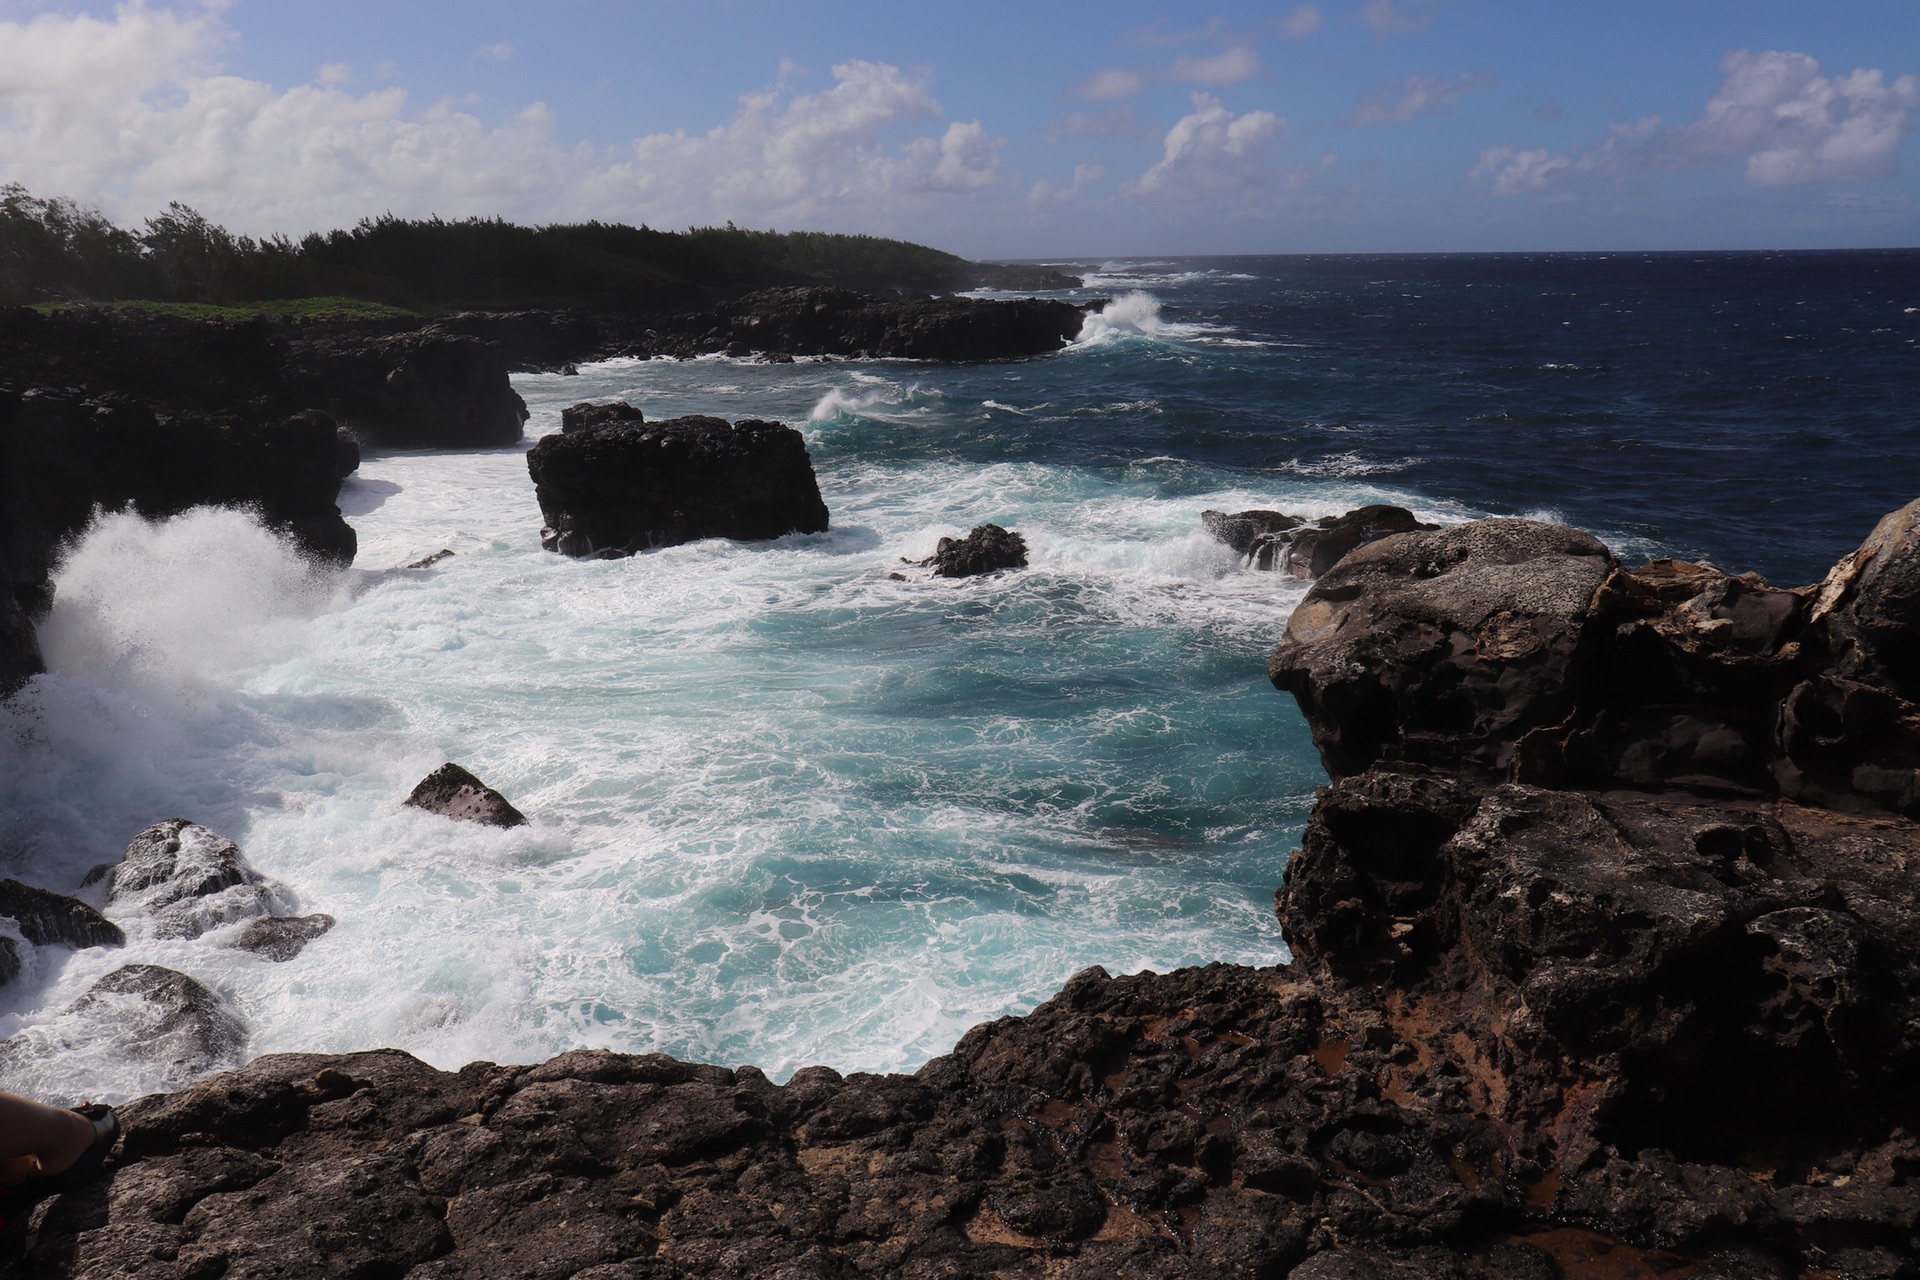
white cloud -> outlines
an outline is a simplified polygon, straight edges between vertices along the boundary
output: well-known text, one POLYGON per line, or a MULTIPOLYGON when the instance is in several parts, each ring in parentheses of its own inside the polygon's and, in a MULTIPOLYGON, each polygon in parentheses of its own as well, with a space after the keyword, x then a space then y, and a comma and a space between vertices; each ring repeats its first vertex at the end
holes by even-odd
POLYGON ((1506 146, 1485 149, 1469 175, 1472 180, 1486 181, 1495 194, 1508 195, 1548 189, 1572 166, 1569 156, 1554 154, 1544 148, 1521 150, 1506 146))
POLYGON ((1236 116, 1208 94, 1192 94, 1193 111, 1176 122, 1165 136, 1163 158, 1128 186, 1131 195, 1192 200, 1247 195, 1266 184, 1270 177, 1269 160, 1286 122, 1268 111, 1256 111, 1236 116))
POLYGON ((1070 185, 1062 187, 1044 180, 1034 182, 1028 192, 1029 201, 1036 206, 1063 205, 1076 198, 1093 183, 1104 177, 1106 172, 1104 165, 1097 162, 1088 162, 1075 167, 1070 185))
POLYGON ((1319 31, 1323 24, 1323 15, 1317 7, 1303 4, 1296 7, 1276 25, 1281 38, 1292 40, 1303 39, 1319 31))
POLYGON ((1358 13, 1362 22, 1377 33, 1394 35, 1414 33, 1425 29, 1431 23, 1431 15, 1424 10, 1424 0, 1369 0, 1358 13))
POLYGON ((1920 81, 1909 74, 1889 83, 1880 70, 1856 70, 1845 76, 1823 77, 1814 58, 1798 53, 1738 51, 1722 61, 1723 81, 1697 122, 1665 128, 1657 116, 1611 127, 1605 139, 1576 154, 1497 147, 1485 151, 1469 176, 1486 182, 1495 194, 1515 194, 1566 186, 1580 181, 1654 171, 1710 168, 1729 159, 1744 159, 1744 180, 1752 186, 1779 187, 1877 178, 1894 172, 1899 146, 1920 107, 1920 81))
POLYGON ((517 44, 509 40, 480 46, 472 55, 475 61, 489 61, 502 64, 509 62, 517 50, 517 44))
POLYGON ((598 217, 668 225, 735 219, 795 224, 836 208, 844 224, 877 225, 893 214, 958 200, 1002 183, 1001 147, 979 121, 946 123, 926 136, 912 136, 914 122, 939 121, 943 113, 925 75, 878 63, 852 62, 834 67, 832 86, 800 94, 784 83, 743 97, 732 118, 707 132, 654 134, 605 152, 559 140, 551 110, 536 102, 494 125, 445 101, 418 109, 397 86, 355 95, 333 68, 323 68, 316 83, 285 89, 219 72, 218 62, 231 37, 215 11, 151 9, 135 1, 106 18, 49 14, 24 21, 0 21, 0 180, 100 205, 120 221, 138 220, 179 199, 241 232, 297 231, 343 225, 384 209, 406 216, 482 214, 537 221, 598 217))
POLYGON ((328 86, 340 86, 352 80, 352 70, 349 65, 341 62, 330 62, 321 66, 316 73, 316 83, 328 86))
POLYGON ((1441 111, 1458 102, 1466 93, 1493 88, 1496 82, 1492 72, 1480 72, 1453 80, 1426 74, 1411 75, 1403 81, 1391 83, 1360 99, 1355 106, 1349 122, 1358 125, 1369 125, 1406 122, 1423 113, 1441 111))
POLYGON ((1259 71, 1259 61, 1253 49, 1245 46, 1233 46, 1212 57, 1181 56, 1177 58, 1169 74, 1171 79, 1200 84, 1215 88, 1228 86, 1249 78, 1259 71))
POLYGON ((1910 115, 1920 103, 1920 81, 1910 74, 1888 84, 1880 70, 1856 70, 1846 76, 1822 77, 1818 63, 1806 54, 1786 52, 1753 53, 1744 50, 1728 55, 1720 67, 1726 78, 1699 121, 1677 132, 1671 142, 1680 161, 1745 155, 1745 179, 1753 185, 1770 187, 1882 177, 1892 171, 1900 141, 1910 127, 1910 115))
POLYGON ((1087 101, 1108 101, 1128 97, 1138 93, 1143 84, 1143 76, 1138 72, 1130 69, 1106 68, 1097 71, 1073 92, 1072 96, 1087 101))

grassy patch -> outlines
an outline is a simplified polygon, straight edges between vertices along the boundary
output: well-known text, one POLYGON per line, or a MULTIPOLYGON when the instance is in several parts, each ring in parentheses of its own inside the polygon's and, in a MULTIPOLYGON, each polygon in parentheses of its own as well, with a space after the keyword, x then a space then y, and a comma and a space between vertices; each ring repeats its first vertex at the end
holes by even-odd
POLYGON ((248 302, 232 305, 144 300, 126 300, 97 304, 51 303, 37 304, 34 309, 49 313, 72 311, 88 305, 115 310, 127 310, 199 320, 245 321, 261 315, 273 320, 291 322, 330 322, 403 318, 421 319, 420 313, 391 305, 338 296, 248 302))

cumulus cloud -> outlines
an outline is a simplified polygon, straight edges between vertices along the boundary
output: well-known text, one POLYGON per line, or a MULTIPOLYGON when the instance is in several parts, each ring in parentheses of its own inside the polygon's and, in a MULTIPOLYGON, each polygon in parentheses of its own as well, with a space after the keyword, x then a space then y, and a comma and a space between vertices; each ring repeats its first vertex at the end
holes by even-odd
POLYGON ((1424 0, 1370 0, 1359 11, 1360 20, 1376 33, 1389 35, 1412 34, 1425 29, 1431 23, 1431 15, 1425 11, 1424 0))
POLYGON ((1278 22, 1277 31, 1282 38, 1293 40, 1303 39, 1319 31, 1323 24, 1323 15, 1317 7, 1303 4, 1298 6, 1278 22))
POLYGON ((503 64, 509 62, 516 52, 517 45, 510 40, 479 46, 472 55, 475 61, 487 61, 503 64))
POLYGON ((1177 58, 1169 73, 1169 78, 1179 81, 1196 83, 1216 88, 1228 86, 1252 77, 1260 70, 1259 60, 1253 49, 1245 46, 1232 46, 1211 57, 1201 57, 1186 55, 1177 58))
POLYGON ((925 75, 870 61, 835 66, 832 86, 800 94, 784 83, 743 97, 730 120, 706 132, 649 135, 607 152, 560 140, 551 110, 536 102, 492 125, 446 101, 417 108, 397 86, 352 94, 346 67, 322 67, 314 83, 287 89, 221 73, 218 60, 231 38, 215 8, 173 11, 132 2, 106 17, 54 14, 0 23, 0 179, 98 204, 122 220, 144 216, 178 199, 243 232, 295 231, 349 223, 370 212, 492 214, 536 221, 600 216, 669 225, 739 219, 798 221, 828 210, 893 211, 966 196, 1003 182, 1000 140, 978 122, 950 122, 926 136, 899 136, 944 115, 925 75))
POLYGON ((1496 81, 1492 73, 1483 71, 1454 80, 1423 74, 1411 75, 1403 81, 1391 83, 1362 98, 1356 104, 1348 123, 1359 125, 1372 125, 1405 122, 1425 113, 1442 111, 1456 103, 1466 94, 1495 87, 1496 81))
POLYGON ((1097 162, 1088 162, 1076 166, 1069 184, 1062 186, 1043 180, 1034 182, 1028 192, 1029 201, 1036 206, 1056 206, 1071 202, 1091 185, 1105 176, 1105 166, 1097 162))
POLYGON ((1143 76, 1138 72, 1130 69, 1106 68, 1097 71, 1086 81, 1075 89, 1072 96, 1085 101, 1108 101, 1128 97, 1138 93, 1143 84, 1143 76))
POLYGON ((1163 157, 1129 186, 1129 193, 1145 197, 1183 199, 1222 198, 1248 194, 1265 185, 1270 177, 1270 160, 1286 122, 1268 111, 1256 111, 1234 116, 1219 100, 1200 92, 1191 96, 1193 111, 1176 122, 1165 136, 1163 157))
POLYGON ((1786 186, 1881 177, 1892 171, 1900 141, 1910 127, 1910 115, 1920 103, 1920 81, 1910 74, 1888 83, 1880 70, 1857 70, 1842 76, 1822 77, 1818 62, 1803 53, 1739 51, 1729 55, 1720 66, 1725 79, 1699 121, 1678 131, 1671 142, 1680 161, 1745 155, 1745 180, 1756 186, 1786 186))
POLYGON ((1881 178, 1894 171, 1899 146, 1920 107, 1920 81, 1910 74, 1889 82, 1882 70, 1858 70, 1827 78, 1812 57, 1795 52, 1742 52, 1730 53, 1721 65, 1723 81, 1697 122, 1665 127, 1658 116, 1613 126, 1603 140, 1575 154, 1504 146, 1486 149, 1469 175, 1496 194, 1509 195, 1567 187, 1581 181, 1654 171, 1709 168, 1731 160, 1743 160, 1745 182, 1762 188, 1881 178))

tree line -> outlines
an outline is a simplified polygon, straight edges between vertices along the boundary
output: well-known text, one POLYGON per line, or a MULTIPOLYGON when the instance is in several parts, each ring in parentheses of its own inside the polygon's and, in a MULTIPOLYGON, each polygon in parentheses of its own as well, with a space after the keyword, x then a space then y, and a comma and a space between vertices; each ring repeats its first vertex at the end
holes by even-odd
POLYGON ((403 219, 390 214, 363 219, 353 228, 259 239, 233 233, 178 201, 134 231, 117 226, 99 211, 66 198, 36 196, 18 184, 0 185, 0 305, 138 300, 236 305, 254 301, 343 296, 428 312, 468 308, 575 306, 609 310, 645 310, 778 285, 828 282, 870 291, 934 292, 967 286, 967 261, 925 246, 871 236, 704 227, 672 232, 599 221, 526 227, 497 218, 403 219))

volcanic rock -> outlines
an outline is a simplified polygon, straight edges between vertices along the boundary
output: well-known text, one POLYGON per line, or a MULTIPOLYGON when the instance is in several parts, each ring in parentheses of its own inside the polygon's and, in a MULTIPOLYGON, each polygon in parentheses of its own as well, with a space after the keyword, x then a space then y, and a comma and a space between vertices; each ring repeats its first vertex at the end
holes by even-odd
POLYGON ((714 417, 692 416, 653 422, 609 422, 590 430, 544 437, 527 455, 545 525, 541 541, 548 549, 575 556, 618 556, 705 538, 762 539, 827 530, 828 516, 801 433, 779 423, 747 419, 733 425, 714 417))
POLYGON ((1248 556, 1256 543, 1266 535, 1291 531, 1306 523, 1305 518, 1265 509, 1254 509, 1231 514, 1213 510, 1204 510, 1201 514, 1202 525, 1213 537, 1231 547, 1242 557, 1248 556))
POLYGON ((290 379, 311 401, 324 405, 365 444, 402 448, 483 448, 517 444, 528 415, 524 402, 509 384, 507 364, 497 347, 484 341, 435 326, 413 332, 373 336, 331 332, 297 337, 291 344, 290 379))
POLYGON ((35 947, 60 944, 81 948, 104 945, 124 945, 125 936, 122 930, 81 901, 27 885, 12 879, 0 880, 0 918, 10 919, 20 938, 0 934, 0 986, 13 981, 24 967, 23 945, 35 947))
POLYGON ((1357 548, 1322 576, 1296 610, 1268 667, 1271 680, 1300 700, 1327 771, 1338 780, 1377 764, 1422 764, 1504 778, 1519 740, 1531 730, 1559 725, 1573 708, 1585 626, 1595 595, 1615 566, 1608 549, 1587 534, 1527 521, 1493 518, 1438 532, 1416 532, 1357 548))
POLYGON ((751 294, 710 310, 663 320, 639 353, 689 356, 721 351, 741 357, 755 352, 962 361, 1010 359, 1057 352, 1080 333, 1085 312, 1068 302, 1034 299, 987 300, 959 297, 892 300, 837 288, 811 287, 775 289, 751 294))
POLYGON ((581 402, 562 410, 562 434, 570 434, 611 424, 624 423, 639 423, 644 421, 643 413, 624 400, 607 403, 581 402))
POLYGON ((306 944, 330 931, 336 922, 332 915, 314 914, 300 917, 284 916, 263 917, 251 921, 232 939, 225 944, 229 949, 247 951, 277 962, 291 960, 303 950, 306 944))
POLYGON ((128 965, 109 973, 49 1022, 32 1026, 0 1044, 0 1077, 12 1087, 50 1098, 71 1073, 74 1060, 110 1063, 121 1078, 136 1077, 155 1088, 174 1089, 240 1062, 248 1035, 243 1023, 222 998, 191 977, 156 965, 128 965))
POLYGON ((108 912, 119 919, 143 919, 155 938, 194 938, 215 928, 250 917, 283 914, 287 908, 282 889, 253 870, 234 843, 187 819, 173 818, 151 826, 133 837, 121 862, 95 868, 86 879, 87 884, 104 882, 108 912))
POLYGON ((1251 510, 1232 514, 1203 510, 1201 519, 1208 532, 1246 557, 1250 567, 1262 570, 1280 570, 1299 578, 1317 578, 1356 547, 1399 533, 1434 530, 1440 526, 1420 522, 1405 507, 1374 505, 1315 521, 1270 510, 1251 510))
POLYGON ((1026 542, 1023 536, 995 524, 975 526, 964 539, 941 537, 933 556, 914 563, 919 567, 931 568, 935 576, 955 578, 995 572, 1006 568, 1023 567, 1028 563, 1026 542))
POLYGON ((448 761, 421 781, 403 803, 453 819, 500 827, 512 827, 527 824, 526 817, 501 795, 458 764, 448 761))

